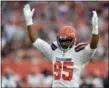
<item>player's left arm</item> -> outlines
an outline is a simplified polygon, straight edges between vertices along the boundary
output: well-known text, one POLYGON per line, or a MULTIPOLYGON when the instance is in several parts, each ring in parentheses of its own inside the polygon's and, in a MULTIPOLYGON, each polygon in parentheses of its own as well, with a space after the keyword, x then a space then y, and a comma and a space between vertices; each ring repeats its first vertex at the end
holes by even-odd
POLYGON ((92 24, 92 38, 90 42, 85 48, 85 50, 84 48, 82 52, 81 52, 83 56, 83 60, 82 58, 81 61, 83 63, 85 63, 91 59, 94 55, 96 51, 97 46, 98 44, 99 36, 98 27, 99 29, 98 24, 98 19, 96 11, 93 11, 92 24))
POLYGON ((92 23, 92 38, 90 44, 90 48, 92 49, 96 49, 98 44, 99 36, 98 27, 99 29, 98 24, 98 19, 97 12, 95 11, 91 11, 93 12, 92 23))

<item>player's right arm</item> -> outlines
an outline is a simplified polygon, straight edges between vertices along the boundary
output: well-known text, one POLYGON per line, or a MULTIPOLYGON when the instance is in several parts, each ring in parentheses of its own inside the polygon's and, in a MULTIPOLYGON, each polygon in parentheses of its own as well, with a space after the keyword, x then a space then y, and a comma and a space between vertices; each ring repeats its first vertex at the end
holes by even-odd
POLYGON ((32 11, 29 4, 26 4, 23 9, 24 16, 27 28, 29 37, 30 37, 30 39, 32 42, 34 47, 35 47, 40 51, 46 56, 48 57, 46 58, 52 59, 51 56, 51 51, 52 53, 51 47, 48 43, 38 37, 38 32, 36 31, 32 28, 33 24, 33 22, 32 17, 35 10, 36 9, 32 9, 32 11))
POLYGON ((32 42, 33 44, 38 38, 37 31, 34 31, 32 28, 33 22, 32 17, 34 13, 35 9, 32 9, 32 11, 29 4, 26 4, 23 9, 24 15, 25 20, 28 32, 28 34, 30 38, 30 39, 32 42))

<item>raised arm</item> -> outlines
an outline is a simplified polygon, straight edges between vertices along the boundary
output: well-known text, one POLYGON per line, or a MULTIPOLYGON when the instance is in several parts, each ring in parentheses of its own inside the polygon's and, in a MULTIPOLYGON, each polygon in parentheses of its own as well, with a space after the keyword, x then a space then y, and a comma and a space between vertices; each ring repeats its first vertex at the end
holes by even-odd
POLYGON ((32 17, 34 13, 35 9, 33 7, 32 11, 29 4, 26 4, 23 9, 24 16, 27 28, 29 37, 30 37, 30 39, 32 42, 33 43, 38 39, 38 35, 37 31, 33 30, 33 26, 32 28, 33 22, 32 17))
POLYGON ((52 56, 51 58, 52 55, 52 52, 51 47, 48 43, 38 37, 38 35, 37 31, 35 31, 32 27, 33 24, 32 17, 35 9, 32 9, 32 11, 29 4, 26 4, 23 9, 24 16, 27 28, 29 37, 30 37, 30 39, 32 42, 33 46, 39 50, 41 52, 50 60, 52 60, 52 56))
POLYGON ((93 27, 92 32, 92 37, 90 45, 91 50, 92 49, 96 49, 98 44, 99 37, 98 26, 98 19, 96 11, 93 11, 92 24, 92 29, 93 27))

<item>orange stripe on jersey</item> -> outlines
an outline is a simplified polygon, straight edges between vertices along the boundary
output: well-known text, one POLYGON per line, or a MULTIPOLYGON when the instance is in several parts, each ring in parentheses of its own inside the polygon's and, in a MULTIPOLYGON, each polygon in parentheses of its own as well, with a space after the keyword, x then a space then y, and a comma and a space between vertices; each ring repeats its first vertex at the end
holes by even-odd
POLYGON ((57 46, 56 45, 52 43, 51 46, 51 47, 53 51, 57 49, 57 46))
POLYGON ((76 48, 75 46, 75 51, 78 52, 82 50, 86 47, 87 44, 82 44, 78 45, 76 48))

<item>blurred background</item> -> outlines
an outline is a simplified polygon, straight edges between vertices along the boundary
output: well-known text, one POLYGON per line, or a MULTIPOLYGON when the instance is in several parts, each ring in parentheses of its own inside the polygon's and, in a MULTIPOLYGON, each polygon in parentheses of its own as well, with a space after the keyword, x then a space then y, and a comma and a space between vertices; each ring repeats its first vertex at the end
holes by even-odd
POLYGON ((16 88, 29 87, 46 87, 51 88, 52 84, 52 63, 49 61, 38 51, 32 45, 27 32, 23 14, 23 8, 26 3, 29 3, 32 8, 35 8, 35 12, 33 17, 34 25, 34 30, 40 31, 39 32, 39 36, 46 41, 51 44, 51 42, 56 40, 56 33, 58 32, 59 28, 65 25, 69 25, 74 27, 75 28, 78 35, 78 39, 77 42, 89 42, 91 38, 92 24, 91 26, 92 10, 96 10, 98 14, 99 20, 99 32, 100 36, 98 48, 94 58, 87 64, 81 76, 80 84, 80 88, 99 88, 97 87, 105 88, 109 88, 108 83, 109 83, 108 74, 108 30, 109 14, 108 10, 109 6, 109 2, 79 2, 61 2, 49 2, 21 1, 23 2, 17 1, 2 1, 1 4, 1 16, 2 14, 1 23, 1 34, 2 34, 1 38, 2 44, 1 42, 2 68, 2 72, 1 76, 2 80, 2 87, 12 87, 16 88))

